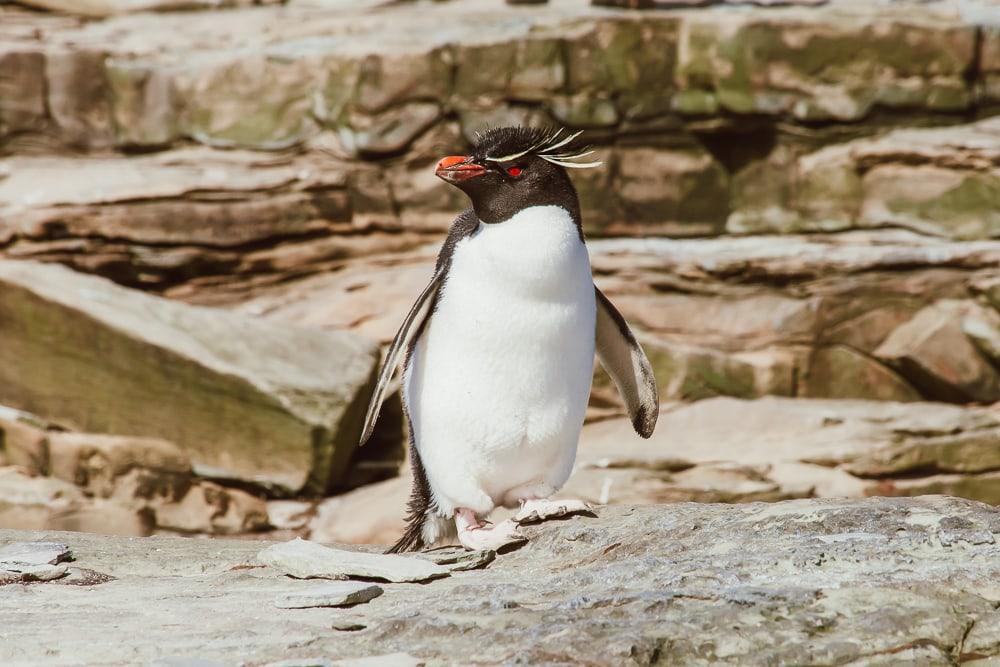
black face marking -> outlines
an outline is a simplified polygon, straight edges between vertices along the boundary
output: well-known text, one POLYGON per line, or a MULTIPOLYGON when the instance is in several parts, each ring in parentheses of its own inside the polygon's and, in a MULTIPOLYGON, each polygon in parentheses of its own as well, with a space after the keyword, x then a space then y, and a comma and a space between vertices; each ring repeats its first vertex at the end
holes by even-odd
POLYGON ((548 130, 520 127, 493 128, 483 134, 470 156, 470 161, 485 167, 485 173, 457 184, 470 198, 477 218, 488 225, 505 221, 523 209, 535 206, 556 205, 568 211, 576 224, 580 228, 580 208, 576 191, 565 169, 530 152, 500 163, 494 158, 523 153, 553 133, 548 130))

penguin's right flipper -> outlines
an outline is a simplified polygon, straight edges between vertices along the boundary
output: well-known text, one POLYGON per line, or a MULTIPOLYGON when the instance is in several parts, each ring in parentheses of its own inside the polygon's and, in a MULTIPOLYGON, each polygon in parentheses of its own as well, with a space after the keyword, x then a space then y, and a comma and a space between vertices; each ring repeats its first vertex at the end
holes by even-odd
POLYGON ((373 432, 383 399, 404 351, 407 350, 413 337, 422 329, 424 322, 430 313, 443 280, 442 272, 438 270, 424 289, 410 310, 396 334, 386 354, 375 389, 371 397, 365 419, 359 446, 365 444, 373 432))
POLYGON ((659 407, 656 383, 650 363, 624 318, 606 296, 595 286, 597 305, 596 336, 596 353, 602 365, 614 381, 625 403, 635 431, 644 438, 649 438, 652 434, 657 420, 659 407))

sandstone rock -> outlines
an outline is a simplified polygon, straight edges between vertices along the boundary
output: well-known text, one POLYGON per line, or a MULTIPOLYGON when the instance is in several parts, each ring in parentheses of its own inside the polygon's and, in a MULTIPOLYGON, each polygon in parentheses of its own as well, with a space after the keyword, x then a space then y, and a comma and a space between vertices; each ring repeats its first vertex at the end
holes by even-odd
MULTIPOLYGON (((429 664, 450 662, 475 641, 477 661, 493 663, 540 662, 615 664, 663 659, 673 664, 764 661, 779 665, 829 662, 946 664, 960 654, 995 655, 991 622, 1000 593, 1000 527, 997 508, 967 501, 933 497, 850 500, 806 500, 740 505, 681 504, 600 508, 599 518, 549 522, 525 529, 532 539, 522 550, 499 557, 487 569, 459 572, 425 586, 393 586, 391 592, 349 613, 350 621, 367 626, 362 632, 332 632, 331 618, 310 610, 267 612, 290 581, 259 570, 229 569, 254 557, 261 544, 243 541, 53 535, 72 546, 80 564, 118 577, 113 586, 91 586, 82 600, 77 589, 46 584, 34 595, 0 596, 0 615, 10 619, 0 661, 152 662, 162 656, 164 644, 176 655, 205 655, 208 645, 215 660, 237 663, 251 651, 259 663, 386 655, 402 647, 429 664), (30 641, 43 618, 56 623, 76 619, 53 641, 43 645, 30 641), (235 644, 218 644, 217 637, 254 623, 261 630, 235 644)), ((5 531, 0 542, 30 541, 30 534, 5 531)))
POLYGON ((742 203, 726 224, 728 230, 742 233, 785 230, 800 231, 835 228, 899 226, 930 234, 969 239, 997 237, 1000 221, 994 206, 1000 175, 997 167, 1000 125, 996 119, 987 119, 967 125, 947 128, 899 129, 874 139, 860 139, 786 159, 787 164, 776 164, 768 175, 780 184, 771 188, 777 195, 764 201, 754 189, 761 187, 758 179, 737 179, 735 198, 742 203), (769 218, 768 210, 777 206, 785 215, 777 220, 769 218), (738 193, 741 188, 749 189, 745 196, 738 193))
POLYGON ((903 401, 918 401, 922 395, 894 371, 852 348, 844 345, 818 348, 810 358, 805 376, 800 379, 799 391, 801 396, 814 397, 903 401))
POLYGON ((45 121, 45 60, 42 53, 25 49, 0 47, 0 137, 12 132, 43 129, 45 121))
POLYGON ((1000 316, 964 302, 943 301, 919 311, 913 319, 897 328, 875 352, 876 356, 893 365, 914 385, 920 387, 924 395, 930 398, 960 402, 969 401, 990 402, 1000 399, 1000 375, 963 331, 962 320, 971 314, 993 324, 1000 323, 1000 316))
POLYGON ((42 530, 48 527, 51 519, 54 514, 75 510, 83 505, 85 501, 83 494, 76 486, 57 479, 42 477, 33 477, 26 475, 19 468, 0 468, 0 527, 29 530, 42 530))
POLYGON ((89 501, 81 507, 61 511, 53 512, 46 524, 47 529, 55 530, 94 533, 109 535, 144 537, 153 534, 155 526, 155 516, 149 509, 113 501, 99 499, 89 501))
MULTIPOLYGON (((17 3, 45 10, 73 14, 87 17, 100 18, 133 12, 166 11, 181 9, 216 8, 223 6, 232 7, 250 5, 251 0, 55 0, 16 0, 17 3)), ((270 4, 273 0, 253 1, 258 4, 270 4)))
POLYGON ((221 534, 247 533, 262 530, 269 526, 267 508, 262 499, 240 490, 226 488, 210 482, 200 481, 190 487, 187 493, 175 503, 158 504, 155 508, 155 522, 157 527, 179 532, 221 534))
MULTIPOLYGON (((10 171, 0 182, 0 230, 9 232, 16 242, 5 250, 8 256, 60 261, 89 272, 101 273, 127 284, 152 286, 212 273, 261 271, 274 259, 250 256, 246 266, 241 265, 242 246, 327 237, 351 217, 344 170, 316 156, 293 160, 238 151, 222 153, 199 149, 180 150, 123 159, 31 157, 0 160, 0 171, 10 171)), ((324 253, 301 256, 299 262, 308 263, 324 253)))
POLYGON ((977 473, 1000 469, 996 445, 1000 424, 991 409, 965 408, 937 403, 904 403, 839 400, 788 399, 770 397, 749 401, 718 397, 687 405, 667 405, 662 409, 654 436, 646 442, 628 434, 628 419, 608 420, 586 426, 577 457, 578 465, 598 464, 602 467, 640 467, 652 470, 676 468, 682 462, 689 464, 728 461, 750 466, 795 462, 837 466, 856 476, 877 477, 934 469, 944 472, 977 473))
POLYGON ((314 541, 325 543, 372 544, 391 544, 401 536, 405 525, 405 507, 410 491, 409 472, 403 471, 400 476, 356 489, 347 493, 323 500, 317 507, 315 516, 309 523, 309 538, 314 541))
POLYGON ((33 415, 0 405, 0 456, 4 461, 4 465, 17 466, 34 475, 47 474, 49 469, 49 450, 47 436, 42 427, 45 423, 40 421, 33 415))
POLYGON ((352 115, 348 125, 336 127, 341 143, 350 154, 371 156, 390 155, 404 151, 419 135, 430 127, 440 116, 440 109, 437 104, 426 102, 413 102, 392 109, 376 116, 352 115))
POLYGON ((857 16, 821 21, 816 13, 800 13, 766 19, 752 13, 729 12, 693 16, 680 38, 677 76, 681 88, 704 88, 716 95, 721 107, 737 113, 787 114, 798 119, 852 121, 866 116, 874 106, 902 107, 913 105, 950 111, 967 108, 972 101, 962 75, 975 53, 974 35, 965 25, 942 17, 933 27, 887 20, 872 16, 860 22, 857 16), (834 80, 824 83, 824 73, 838 72, 834 80))
POLYGON ((180 445, 197 463, 214 466, 251 481, 257 479, 295 489, 321 489, 341 476, 356 442, 362 408, 376 363, 374 346, 353 334, 293 329, 218 311, 187 306, 122 289, 100 279, 79 275, 60 267, 20 262, 0 263, 3 294, 0 316, 7 322, 0 351, 0 401, 56 418, 81 430, 161 437, 180 445), (64 387, 73 386, 72 400, 64 396, 64 387), (97 337, 103 342, 99 349, 92 346, 97 337))
POLYGON ((621 149, 618 156, 618 181, 616 189, 623 203, 624 219, 637 223, 644 223, 672 235, 709 235, 718 233, 724 225, 728 212, 728 185, 726 171, 706 151, 699 149, 672 150, 663 148, 636 148, 621 149))
POLYGON ((347 581, 336 581, 293 591, 279 595, 274 602, 276 607, 286 609, 295 609, 319 607, 345 607, 364 603, 381 595, 385 591, 379 586, 363 582, 347 581))
POLYGON ((315 506, 308 502, 289 500, 274 500, 266 502, 267 516, 267 523, 278 529, 299 529, 307 525, 315 510, 315 506))
POLYGON ((278 569, 296 578, 314 578, 345 579, 354 578, 377 579, 392 582, 421 582, 448 576, 449 569, 417 558, 390 554, 379 554, 350 551, 326 547, 316 543, 297 538, 289 542, 276 544, 258 553, 258 560, 264 564, 278 569))
POLYGON ((188 456, 174 445, 162 439, 75 433, 53 433, 48 436, 50 458, 49 475, 73 483, 91 495, 103 498, 158 497, 175 498, 174 488, 187 484, 192 473, 188 456), (122 478, 128 475, 132 478, 126 483, 122 478))
POLYGON ((871 485, 867 495, 902 496, 916 496, 936 494, 973 498, 989 504, 1000 505, 1000 471, 975 474, 944 474, 921 477, 881 480, 871 485))

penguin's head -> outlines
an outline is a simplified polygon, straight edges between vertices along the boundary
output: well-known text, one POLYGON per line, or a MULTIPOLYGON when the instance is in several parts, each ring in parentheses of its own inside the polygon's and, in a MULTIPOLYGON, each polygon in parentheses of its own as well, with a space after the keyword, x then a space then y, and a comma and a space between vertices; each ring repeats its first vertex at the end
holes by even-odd
POLYGON ((439 161, 434 174, 468 194, 478 218, 488 225, 503 222, 522 210, 533 206, 556 205, 563 207, 579 221, 579 205, 576 193, 565 168, 586 168, 600 166, 600 162, 581 161, 591 152, 578 149, 573 145, 580 133, 566 133, 561 130, 520 127, 491 128, 480 135, 472 152, 466 156, 448 156, 439 161))

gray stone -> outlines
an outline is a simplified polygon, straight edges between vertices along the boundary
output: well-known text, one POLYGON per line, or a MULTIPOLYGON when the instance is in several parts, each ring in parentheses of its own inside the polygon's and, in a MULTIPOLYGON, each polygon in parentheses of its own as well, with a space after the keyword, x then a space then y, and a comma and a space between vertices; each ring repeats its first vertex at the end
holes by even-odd
POLYGON ((275 607, 286 609, 294 609, 320 607, 342 607, 351 606, 367 602, 383 594, 383 589, 379 586, 362 582, 346 581, 338 581, 325 584, 310 586, 285 593, 278 596, 275 601, 275 607))
MULTIPOLYGON (((72 545, 80 562, 118 578, 113 585, 92 586, 84 596, 69 586, 46 585, 41 595, 0 595, 5 640, 0 646, 0 662, 152 663, 168 645, 173 656, 209 656, 219 662, 240 663, 252 653, 255 662, 337 660, 390 654, 404 648, 418 663, 449 665, 475 645, 475 660, 488 664, 704 664, 949 664, 957 656, 996 657, 995 607, 1000 599, 1000 509, 982 504, 939 496, 850 500, 804 500, 736 505, 685 503, 600 508, 596 519, 572 519, 524 528, 531 540, 522 550, 499 556, 488 569, 459 572, 429 585, 394 585, 389 593, 342 616, 335 611, 274 611, 273 598, 289 589, 289 580, 260 569, 232 569, 261 550, 258 542, 154 537, 129 539, 79 534, 49 536, 72 545), (49 642, 30 641, 42 621, 66 628, 49 642), (330 630, 338 618, 367 628, 356 632, 330 630), (232 642, 232 633, 249 626, 255 631, 232 642)), ((38 539, 31 533, 0 531, 0 543, 38 539)))
POLYGON ((11 565, 40 566, 47 565, 56 565, 64 561, 72 560, 73 556, 70 547, 64 544, 52 542, 22 542, 8 544, 0 548, 0 567, 11 565))
POLYGON ((496 557, 496 552, 491 550, 483 550, 471 552, 460 546, 445 546, 418 553, 416 556, 446 567, 452 571, 462 571, 482 568, 494 561, 496 557))
POLYGON ((415 557, 386 554, 368 553, 331 548, 299 538, 288 542, 274 545, 260 552, 257 559, 262 563, 278 569, 296 578, 327 578, 332 579, 371 578, 394 582, 419 582, 448 576, 448 569, 415 557))
POLYGON ((0 263, 0 315, 6 323, 0 337, 0 401, 42 415, 48 415, 82 431, 161 437, 181 447, 195 462, 229 471, 232 476, 276 484, 291 489, 321 490, 341 477, 356 443, 364 401, 376 366, 376 345, 348 332, 321 332, 280 326, 218 310, 194 307, 149 296, 56 266, 7 261, 0 263), (73 396, 65 395, 64 387, 73 386, 73 396), (98 349, 91 344, 97 338, 103 342, 98 349))

